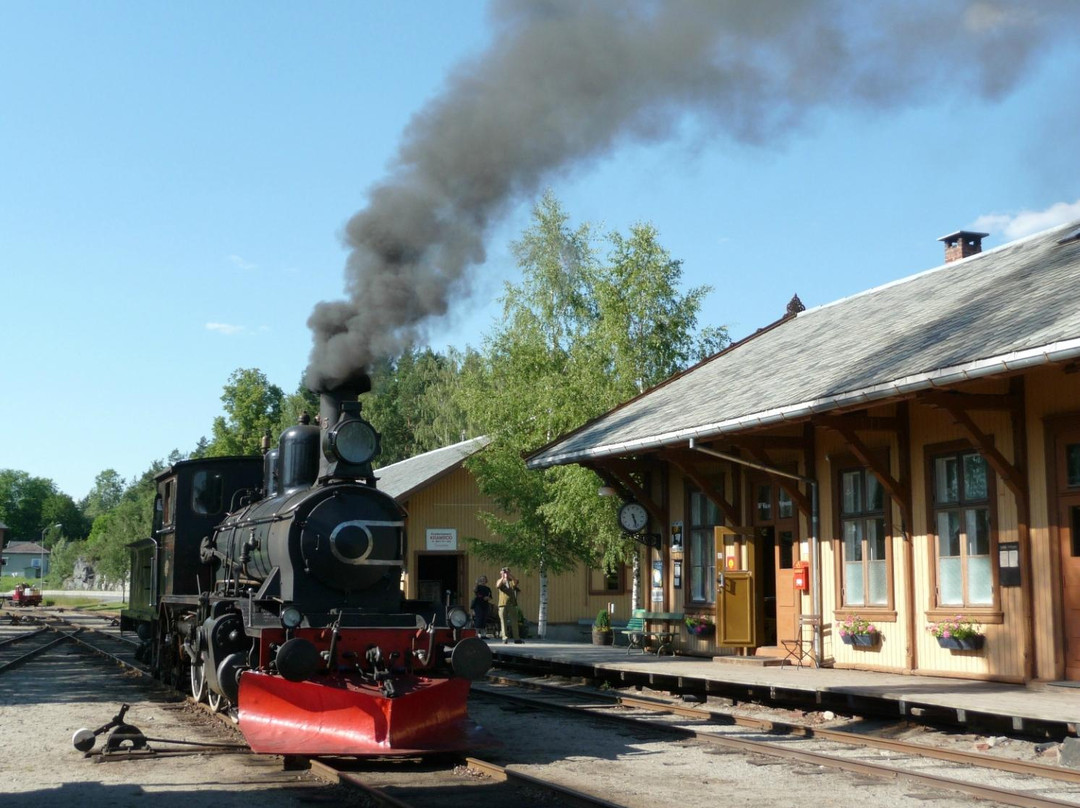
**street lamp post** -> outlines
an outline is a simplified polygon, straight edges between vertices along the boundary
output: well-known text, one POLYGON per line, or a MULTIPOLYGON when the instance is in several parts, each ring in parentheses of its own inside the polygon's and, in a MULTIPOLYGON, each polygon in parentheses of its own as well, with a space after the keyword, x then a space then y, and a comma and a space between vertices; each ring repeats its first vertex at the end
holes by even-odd
POLYGON ((43 580, 45 576, 45 548, 44 541, 46 532, 53 529, 61 528, 63 527, 62 523, 57 523, 42 529, 41 540, 40 576, 43 580))

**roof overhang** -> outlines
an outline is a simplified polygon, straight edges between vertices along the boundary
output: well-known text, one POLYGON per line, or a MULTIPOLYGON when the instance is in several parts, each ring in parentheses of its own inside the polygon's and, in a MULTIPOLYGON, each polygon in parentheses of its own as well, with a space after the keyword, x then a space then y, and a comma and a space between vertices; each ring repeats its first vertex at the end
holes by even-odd
POLYGON ((542 454, 527 461, 527 466, 533 470, 612 457, 629 455, 684 443, 690 439, 708 439, 760 427, 805 420, 813 415, 864 404, 878 403, 924 390, 947 387, 961 382, 1003 375, 1035 367, 1056 364, 1080 357, 1080 337, 938 369, 851 391, 719 421, 622 442, 594 446, 587 449, 542 454))

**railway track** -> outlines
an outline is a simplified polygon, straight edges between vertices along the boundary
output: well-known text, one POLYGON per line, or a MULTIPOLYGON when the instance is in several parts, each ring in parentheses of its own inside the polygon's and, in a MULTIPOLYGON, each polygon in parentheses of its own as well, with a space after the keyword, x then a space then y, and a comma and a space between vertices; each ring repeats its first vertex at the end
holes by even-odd
POLYGON ((1080 806, 1080 771, 982 753, 917 744, 904 741, 794 723, 720 713, 661 700, 572 688, 495 675, 489 677, 489 684, 474 687, 478 693, 524 705, 585 715, 622 726, 633 725, 731 750, 885 779, 901 779, 937 790, 944 789, 1003 804, 1031 808, 1063 808, 1080 806))
MULTIPOLYGON (((508 802, 517 806, 583 806, 609 808, 644 804, 631 792, 632 778, 595 783, 563 762, 595 755, 597 769, 634 759, 644 744, 656 760, 671 758, 673 768, 689 755, 705 756, 719 772, 734 771, 734 761, 744 758, 763 772, 773 760, 767 779, 831 772, 846 772, 859 779, 838 787, 857 791, 872 779, 905 783, 943 805, 962 805, 963 795, 1024 808, 1078 808, 1080 804, 1080 772, 1039 763, 998 757, 965 750, 928 747, 890 738, 854 734, 843 730, 718 712, 666 700, 566 687, 502 676, 474 689, 479 699, 492 702, 487 713, 534 718, 544 710, 574 715, 589 723, 608 722, 618 729, 602 729, 584 750, 556 744, 535 755, 496 755, 489 760, 451 758, 402 762, 312 760, 310 769, 321 779, 364 791, 374 804, 403 808, 411 804, 428 808, 475 807, 478 802, 508 802)), ((98 618, 42 614, 20 623, 18 636, 0 629, 0 674, 16 659, 21 666, 57 643, 79 644, 131 670, 145 671, 133 661, 133 644, 98 618)), ((694 785, 673 779, 665 802, 689 806, 697 804, 680 790, 694 785)), ((567 742, 581 733, 562 717, 546 723, 564 726, 567 742)))

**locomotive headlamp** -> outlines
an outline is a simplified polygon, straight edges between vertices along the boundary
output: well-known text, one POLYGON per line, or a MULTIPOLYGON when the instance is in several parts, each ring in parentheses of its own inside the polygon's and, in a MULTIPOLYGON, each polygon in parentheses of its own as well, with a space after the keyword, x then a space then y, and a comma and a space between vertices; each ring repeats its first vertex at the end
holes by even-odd
POLYGON ((447 619, 450 626, 456 629, 464 628, 467 624, 469 619, 469 615, 463 608, 456 606, 451 606, 447 612, 447 619))
POLYGON ((340 460, 350 464, 364 464, 371 460, 378 452, 378 437, 373 427, 366 421, 359 419, 344 419, 329 431, 328 436, 329 444, 333 452, 340 460))
POLYGON ((301 611, 294 606, 287 606, 282 611, 279 617, 284 628, 291 629, 299 627, 303 619, 303 615, 301 611))

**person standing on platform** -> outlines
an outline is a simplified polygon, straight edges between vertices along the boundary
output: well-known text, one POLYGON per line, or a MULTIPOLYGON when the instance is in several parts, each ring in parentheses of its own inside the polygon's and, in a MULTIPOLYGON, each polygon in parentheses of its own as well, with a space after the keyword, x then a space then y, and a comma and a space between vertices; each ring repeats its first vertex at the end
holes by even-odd
POLYGON ((488 585, 488 580, 486 576, 482 575, 478 577, 471 606, 472 610, 474 627, 481 638, 486 638, 486 628, 491 606, 492 591, 488 585))
POLYGON ((498 598, 498 608, 503 639, 504 644, 509 642, 512 634, 514 643, 521 644, 519 622, 519 613, 517 596, 520 591, 517 579, 513 577, 509 568, 504 566, 501 571, 497 587, 499 593, 498 598))

